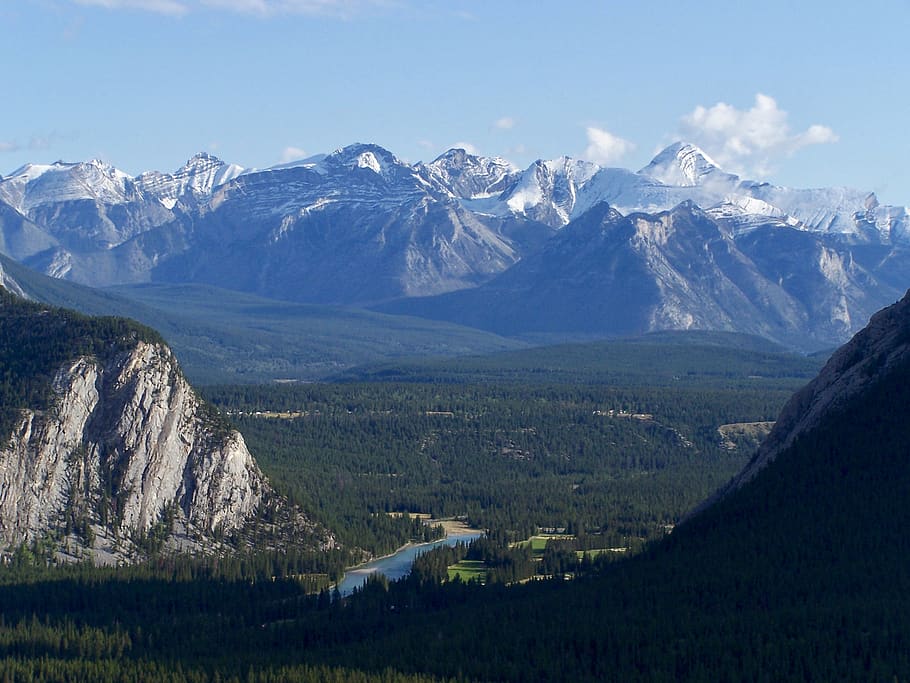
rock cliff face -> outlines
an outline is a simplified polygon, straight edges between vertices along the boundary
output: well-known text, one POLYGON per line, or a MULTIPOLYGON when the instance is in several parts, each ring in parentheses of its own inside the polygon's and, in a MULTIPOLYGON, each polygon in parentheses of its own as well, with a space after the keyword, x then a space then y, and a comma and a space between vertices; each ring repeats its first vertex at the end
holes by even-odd
POLYGON ((663 213, 625 215, 606 204, 598 204, 564 227, 535 253, 526 256, 497 277, 477 287, 436 296, 398 300, 375 306, 375 310, 455 322, 508 336, 544 332, 608 336, 640 334, 660 330, 723 330, 759 335, 789 347, 810 350, 835 346, 879 309, 896 299, 904 290, 877 276, 848 250, 830 245, 809 232, 763 227, 737 238, 730 227, 689 201, 663 213))
POLYGON ((742 487, 804 435, 819 426, 823 419, 843 412, 856 402, 863 400, 863 394, 879 380, 895 373, 905 373, 910 364, 910 291, 900 301, 872 316, 867 326, 834 353, 817 377, 793 396, 783 409, 774 427, 753 458, 740 474, 709 501, 713 502, 742 487))
POLYGON ((201 401, 183 377, 170 350, 159 343, 140 342, 102 362, 94 357, 81 357, 60 367, 53 380, 53 396, 48 410, 23 410, 11 436, 0 452, 0 550, 50 534, 64 539, 81 527, 85 551, 98 557, 127 555, 132 542, 158 528, 172 540, 180 533, 198 544, 243 528, 251 520, 270 489, 238 432, 225 426, 214 412, 201 401))

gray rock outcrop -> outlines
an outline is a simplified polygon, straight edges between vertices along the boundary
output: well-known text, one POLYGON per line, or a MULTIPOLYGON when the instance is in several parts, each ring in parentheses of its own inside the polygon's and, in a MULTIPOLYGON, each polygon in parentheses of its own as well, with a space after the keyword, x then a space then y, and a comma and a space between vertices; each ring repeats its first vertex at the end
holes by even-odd
POLYGON ((64 536, 79 519, 94 530, 85 544, 87 553, 117 557, 128 553, 131 542, 163 523, 178 524, 187 538, 213 539, 241 529, 251 520, 270 489, 239 433, 229 427, 201 400, 180 373, 171 351, 161 344, 142 342, 102 363, 94 357, 81 357, 59 369, 54 379, 52 407, 44 411, 25 410, 0 453, 0 551, 51 533, 64 536))

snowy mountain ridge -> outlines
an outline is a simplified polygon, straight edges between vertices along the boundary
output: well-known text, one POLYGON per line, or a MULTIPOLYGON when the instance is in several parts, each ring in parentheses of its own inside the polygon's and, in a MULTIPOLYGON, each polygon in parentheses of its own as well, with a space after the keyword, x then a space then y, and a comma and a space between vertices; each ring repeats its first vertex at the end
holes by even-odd
MULTIPOLYGON (((31 219, 36 207, 68 201, 88 200, 113 205, 153 199, 170 211, 180 202, 196 204, 218 201, 219 191, 243 176, 266 173, 279 186, 286 179, 284 174, 301 169, 335 179, 322 197, 309 196, 306 201, 280 201, 275 192, 276 206, 301 208, 338 195, 349 201, 381 201, 384 193, 391 202, 421 186, 423 191, 455 198, 469 212, 502 218, 513 217, 532 219, 558 229, 602 201, 625 213, 665 211, 689 199, 705 209, 729 214, 730 222, 747 230, 760 217, 770 217, 796 228, 839 235, 851 241, 872 242, 907 241, 910 237, 910 218, 907 207, 880 205, 873 193, 845 188, 795 189, 743 179, 724 171, 706 152, 691 144, 677 141, 659 152, 649 164, 636 172, 627 169, 602 167, 594 163, 569 157, 536 161, 524 170, 499 157, 484 157, 453 148, 428 163, 407 164, 379 145, 356 143, 323 155, 261 169, 240 167, 203 152, 195 155, 172 174, 149 170, 134 177, 100 161, 27 165, 0 179, 0 199, 31 219), (370 171, 378 177, 366 182, 360 172, 370 171), (381 177, 385 187, 375 187, 381 177)), ((295 195, 300 183, 292 180, 285 195, 295 195)))
POLYGON ((212 193, 213 189, 241 175, 246 170, 237 165, 225 163, 216 157, 206 153, 198 153, 188 160, 186 164, 172 174, 165 174, 155 171, 145 172, 136 177, 137 185, 145 192, 158 198, 166 208, 172 209, 180 198, 189 195, 196 199, 208 196, 212 193))
POLYGON ((626 310, 625 329, 701 328, 749 331, 804 348, 841 342, 876 309, 910 286, 910 216, 906 207, 881 205, 873 193, 843 188, 795 189, 744 179, 726 172, 698 147, 680 141, 664 149, 640 171, 608 167, 566 156, 517 168, 506 160, 452 148, 429 163, 408 163, 377 144, 362 143, 264 169, 244 168, 200 152, 173 173, 146 172, 133 177, 99 161, 25 166, 0 180, 0 251, 40 272, 94 286, 148 282, 201 283, 305 303, 374 306, 404 298, 437 296, 477 289, 478 300, 453 297, 448 317, 471 323, 468 309, 502 303, 495 320, 477 318, 484 326, 511 331, 617 333, 616 310, 626 310), (604 291, 624 292, 642 286, 640 295, 609 299, 604 291), (604 304, 584 315, 584 299, 595 296, 604 304), (629 220, 595 220, 606 208, 629 220), (538 317, 557 308, 562 312, 542 328, 538 317))

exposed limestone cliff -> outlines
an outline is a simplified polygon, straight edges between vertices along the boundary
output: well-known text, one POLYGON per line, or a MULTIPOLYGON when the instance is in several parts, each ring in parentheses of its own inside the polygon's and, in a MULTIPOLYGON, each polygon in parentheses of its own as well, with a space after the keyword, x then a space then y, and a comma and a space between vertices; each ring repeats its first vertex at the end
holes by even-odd
POLYGON ((201 401, 179 371, 172 353, 163 344, 141 341, 103 361, 95 357, 81 357, 60 367, 54 378, 52 402, 47 410, 23 410, 13 433, 0 452, 0 551, 51 533, 63 542, 81 527, 83 550, 101 561, 129 556, 135 541, 156 528, 172 542, 179 536, 195 547, 212 547, 213 540, 242 529, 251 521, 265 497, 274 497, 239 433, 225 425, 209 406, 201 401))

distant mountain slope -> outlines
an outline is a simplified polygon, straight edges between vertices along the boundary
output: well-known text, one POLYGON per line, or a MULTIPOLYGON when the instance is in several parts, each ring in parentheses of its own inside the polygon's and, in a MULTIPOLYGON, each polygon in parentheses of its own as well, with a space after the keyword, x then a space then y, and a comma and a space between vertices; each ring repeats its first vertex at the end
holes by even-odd
POLYGON ((880 280, 856 260, 846 246, 834 244, 822 236, 785 227, 766 227, 738 236, 725 224, 688 201, 665 213, 624 215, 600 203, 562 229, 544 247, 488 283, 477 288, 429 298, 413 298, 379 306, 379 310, 446 320, 510 335, 557 331, 607 335, 627 335, 665 329, 702 329, 735 331, 762 336, 792 347, 810 349, 833 345, 848 335, 872 313, 900 295, 889 276, 880 280))
POLYGON ((166 337, 175 339, 179 351, 197 376, 206 383, 245 382, 264 382, 282 379, 309 381, 326 378, 354 365, 415 356, 449 357, 472 353, 485 353, 525 347, 525 343, 459 325, 402 316, 394 316, 352 308, 289 303, 200 285, 146 285, 112 289, 114 293, 159 311, 175 310, 179 313, 164 328, 166 337))
POLYGON ((335 374, 350 366, 405 356, 481 353, 524 347, 523 343, 456 325, 345 308, 304 305, 272 300, 201 285, 149 285, 100 290, 41 275, 0 255, 0 279, 4 285, 37 301, 75 309, 91 315, 117 315, 136 319, 160 331, 175 352, 189 378, 198 383, 266 382, 278 379, 314 380, 335 374))

